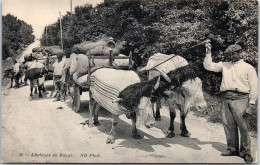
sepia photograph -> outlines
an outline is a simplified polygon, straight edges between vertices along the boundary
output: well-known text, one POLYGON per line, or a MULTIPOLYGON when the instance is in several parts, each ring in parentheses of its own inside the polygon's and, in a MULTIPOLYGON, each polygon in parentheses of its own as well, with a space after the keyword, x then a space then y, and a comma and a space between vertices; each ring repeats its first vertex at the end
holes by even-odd
POLYGON ((258 133, 258 14, 259 5, 257 0, 2 0, 1 78, 1 163, 147 163, 196 164, 244 164, 258 163, 258 147, 257 143, 258 133))

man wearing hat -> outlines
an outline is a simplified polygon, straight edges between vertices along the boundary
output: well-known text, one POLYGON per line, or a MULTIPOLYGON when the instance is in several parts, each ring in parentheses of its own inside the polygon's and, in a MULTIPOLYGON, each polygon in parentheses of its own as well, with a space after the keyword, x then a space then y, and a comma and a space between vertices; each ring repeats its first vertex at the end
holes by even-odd
POLYGON ((220 90, 222 93, 222 120, 226 136, 227 142, 227 150, 220 155, 225 156, 240 156, 244 159, 246 163, 252 163, 253 159, 251 155, 250 148, 251 143, 247 128, 246 123, 243 117, 244 113, 252 113, 252 109, 256 101, 258 92, 258 80, 256 71, 253 66, 243 61, 240 57, 242 50, 241 46, 237 44, 231 45, 225 50, 224 55, 229 56, 230 62, 220 62, 216 63, 212 62, 211 51, 211 44, 206 42, 206 56, 203 63, 205 69, 215 72, 222 72, 222 80, 220 90), (239 146, 239 139, 238 128, 240 133, 240 149, 239 146))

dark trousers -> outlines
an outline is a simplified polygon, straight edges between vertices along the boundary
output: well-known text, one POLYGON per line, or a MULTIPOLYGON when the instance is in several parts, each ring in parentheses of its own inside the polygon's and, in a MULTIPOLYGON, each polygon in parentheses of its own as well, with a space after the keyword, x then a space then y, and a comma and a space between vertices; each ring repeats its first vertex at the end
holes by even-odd
POLYGON ((63 76, 58 76, 56 75, 52 78, 54 78, 55 87, 56 97, 58 98, 62 97, 65 98, 65 92, 64 85, 61 81, 61 77, 63 76))
POLYGON ((243 115, 249 103, 249 95, 245 93, 233 92, 227 92, 223 94, 222 106, 222 110, 223 124, 226 136, 228 149, 232 151, 237 151, 235 152, 239 153, 240 150, 240 155, 242 157, 247 154, 250 154, 251 141, 249 136, 247 127, 243 115), (239 151, 239 138, 238 129, 240 133, 240 149, 239 151))

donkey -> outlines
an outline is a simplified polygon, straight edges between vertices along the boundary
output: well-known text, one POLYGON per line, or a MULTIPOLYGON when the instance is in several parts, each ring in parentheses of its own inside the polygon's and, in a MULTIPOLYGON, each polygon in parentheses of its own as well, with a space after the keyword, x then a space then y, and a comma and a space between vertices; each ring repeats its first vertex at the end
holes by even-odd
POLYGON ((20 87, 20 83, 19 80, 20 80, 22 76, 21 77, 22 71, 21 64, 16 60, 15 60, 13 68, 10 73, 11 73, 11 83, 10 88, 13 87, 13 81, 15 81, 15 85, 18 89, 20 87))
POLYGON ((41 91, 45 91, 44 84, 45 78, 45 74, 49 73, 48 72, 46 68, 44 67, 40 68, 33 68, 26 71, 25 72, 25 80, 29 79, 30 83, 30 95, 29 99, 32 100, 33 98, 33 88, 38 88, 39 96, 39 98, 42 98, 42 94, 41 91))
POLYGON ((96 126, 100 125, 98 118, 98 111, 101 106, 112 113, 113 116, 112 127, 108 137, 106 143, 111 144, 115 142, 115 129, 117 125, 119 119, 119 115, 125 114, 129 115, 133 113, 136 115, 131 115, 132 125, 132 133, 134 139, 140 139, 141 137, 137 130, 136 125, 144 125, 149 128, 155 125, 152 109, 151 95, 159 88, 160 78, 155 79, 145 82, 141 82, 139 76, 133 71, 118 70, 109 68, 102 68, 95 71, 91 75, 91 84, 89 92, 90 92, 90 107, 89 126, 92 127, 94 123, 96 126), (92 117, 94 111, 94 122, 93 124, 92 117))
POLYGON ((188 137, 190 136, 190 134, 186 127, 185 120, 186 117, 190 108, 194 106, 200 110, 206 108, 207 105, 203 95, 202 87, 202 83, 200 79, 197 75, 192 66, 188 64, 188 63, 184 58, 180 56, 170 55, 165 55, 158 53, 151 57, 150 58, 146 67, 140 71, 149 70, 149 79, 153 79, 159 75, 163 76, 165 80, 169 83, 171 87, 161 93, 159 98, 157 99, 156 108, 155 119, 160 121, 160 111, 161 103, 160 101, 162 97, 165 97, 168 103, 170 112, 170 125, 166 137, 171 138, 175 136, 174 131, 174 125, 173 125, 176 114, 175 107, 177 107, 180 111, 181 124, 180 126, 181 132, 181 136, 188 137), (158 64, 159 59, 167 59, 166 61, 158 64))

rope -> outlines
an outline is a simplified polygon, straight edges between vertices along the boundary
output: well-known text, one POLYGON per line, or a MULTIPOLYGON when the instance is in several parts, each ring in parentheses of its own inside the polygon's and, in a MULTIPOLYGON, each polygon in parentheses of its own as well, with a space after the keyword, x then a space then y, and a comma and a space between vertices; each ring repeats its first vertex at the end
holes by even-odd
MULTIPOLYGON (((207 43, 211 41, 209 40, 210 39, 206 40, 200 43, 186 49, 180 52, 180 54, 183 53, 188 50, 193 48, 207 43)), ((156 65, 149 70, 151 70, 160 65, 170 60, 175 57, 177 56, 175 55, 162 62, 156 65)))

